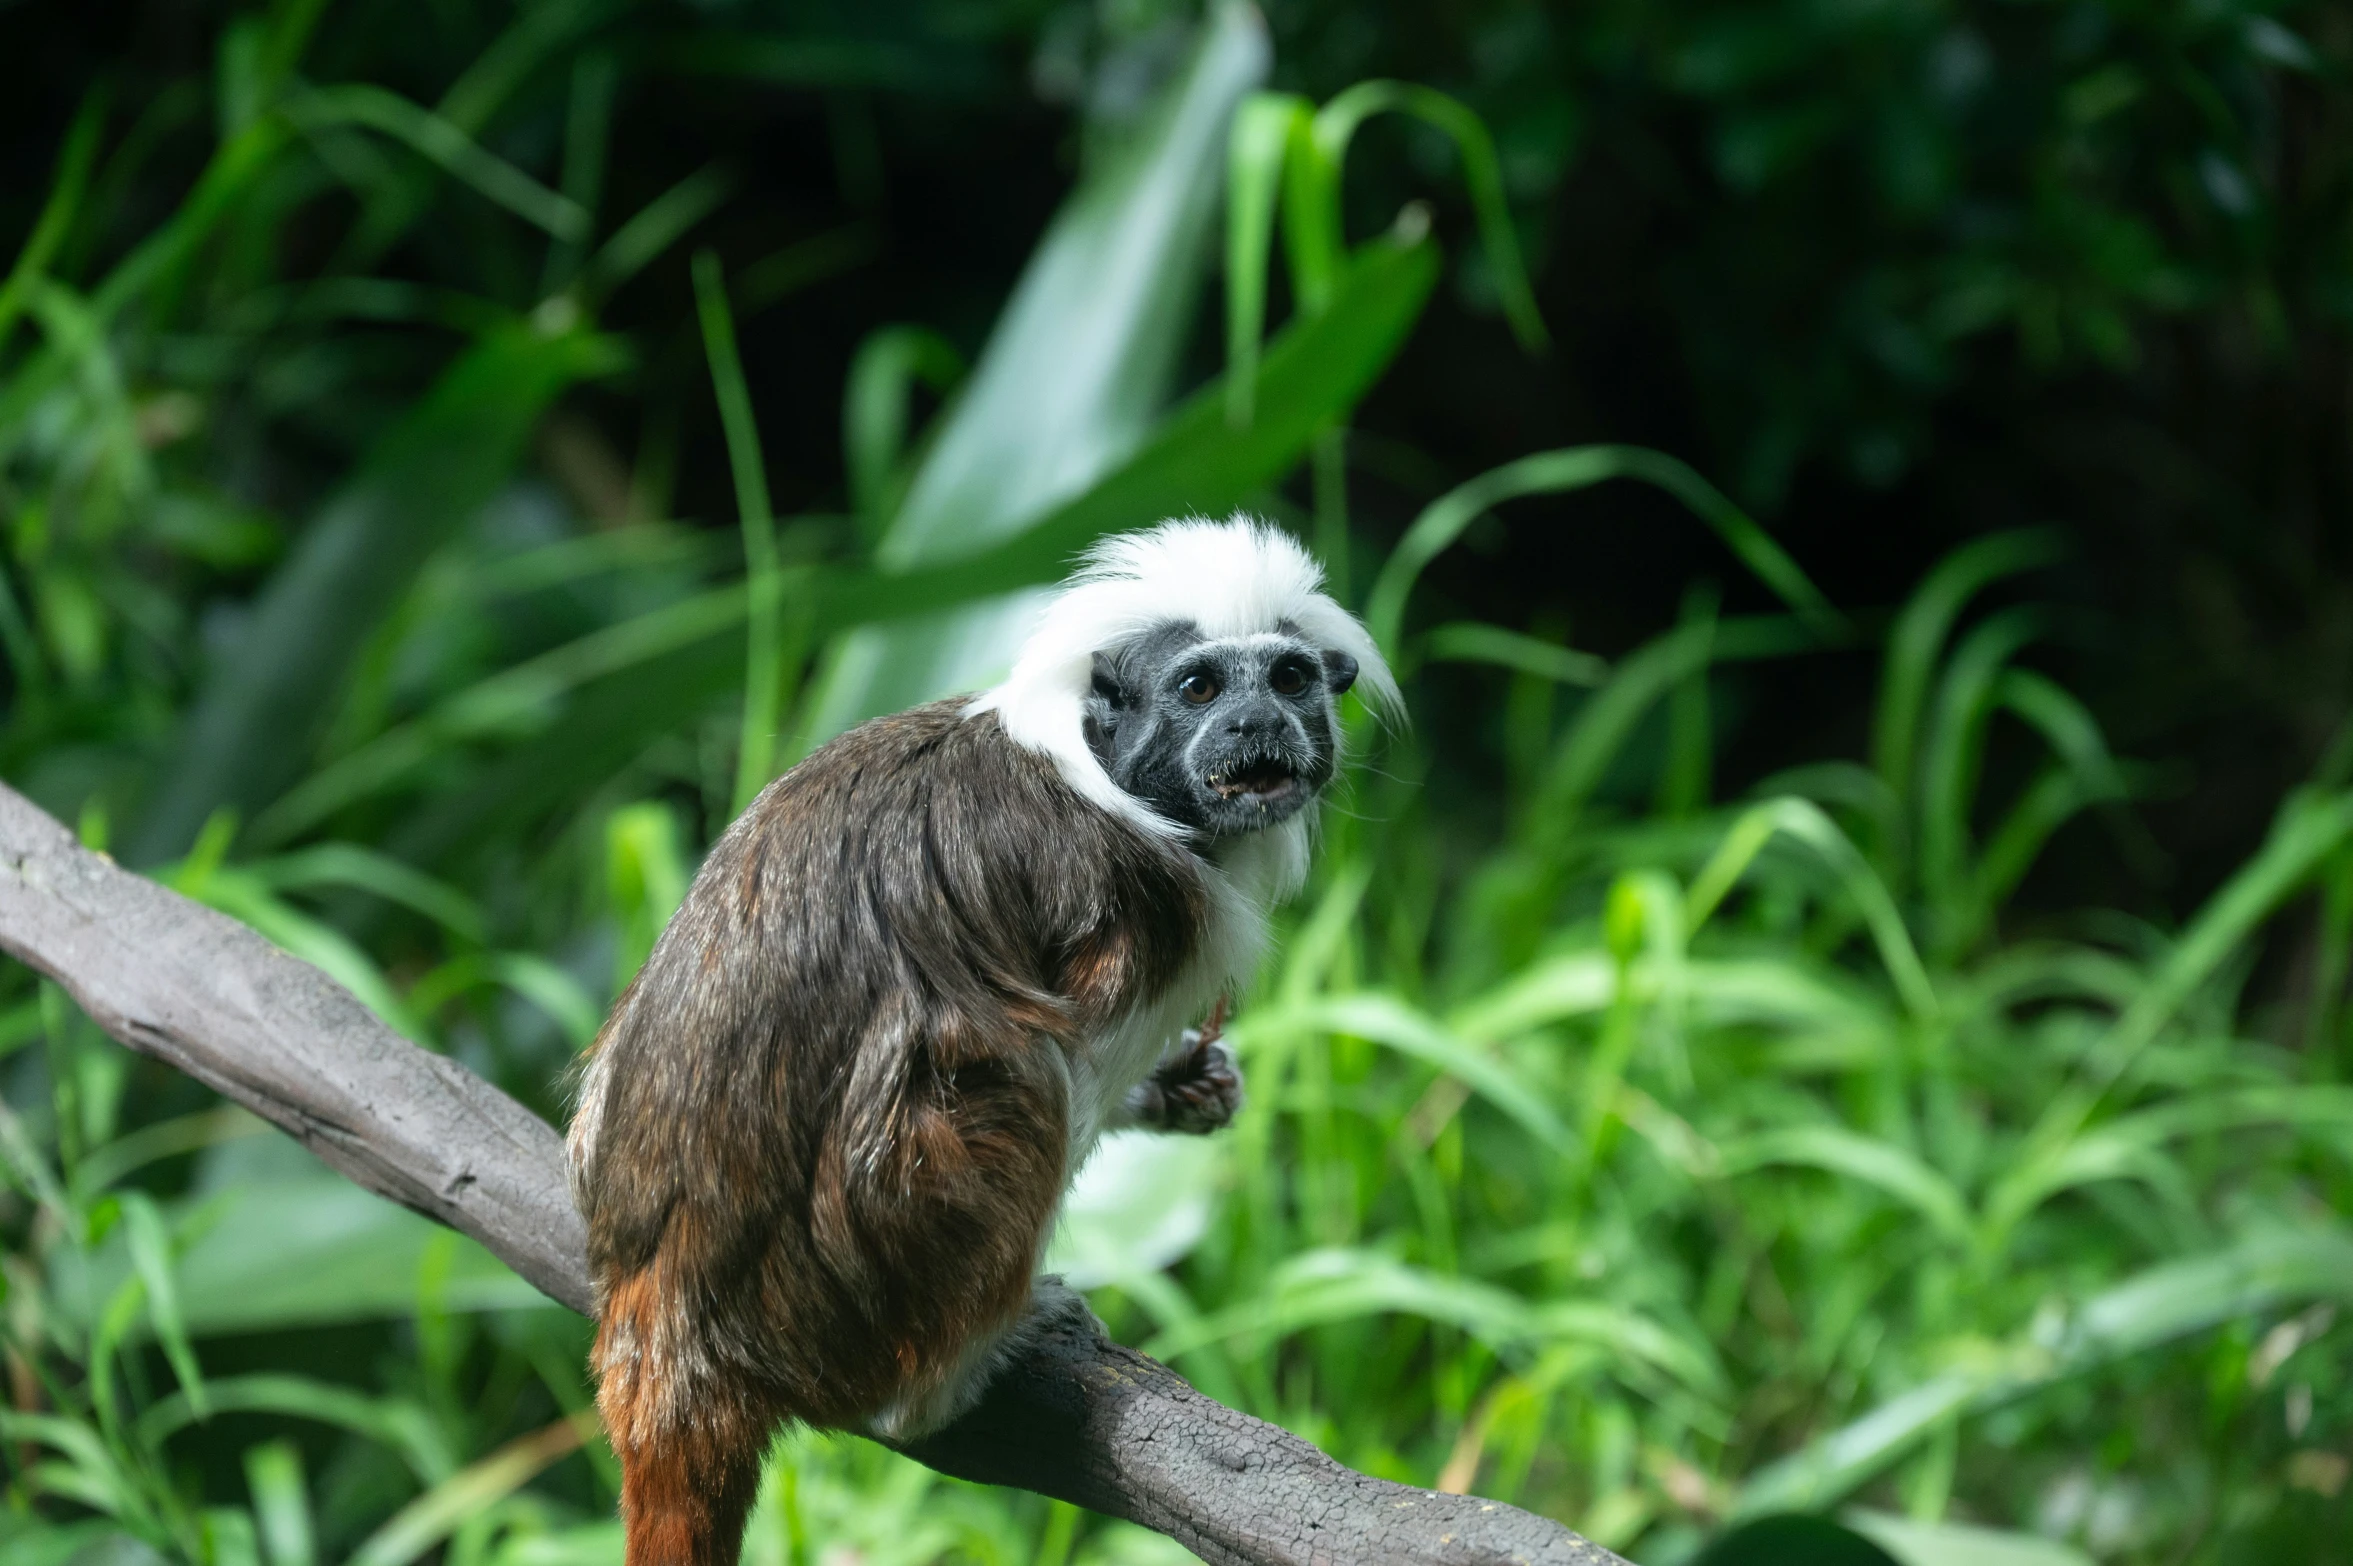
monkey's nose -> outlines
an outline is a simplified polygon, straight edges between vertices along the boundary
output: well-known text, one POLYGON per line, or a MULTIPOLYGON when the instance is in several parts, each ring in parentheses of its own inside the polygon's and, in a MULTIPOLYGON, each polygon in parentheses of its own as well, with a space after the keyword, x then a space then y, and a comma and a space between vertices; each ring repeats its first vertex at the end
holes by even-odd
POLYGON ((1260 708, 1246 708, 1231 714, 1226 723, 1227 733, 1240 738, 1262 738, 1276 733, 1282 719, 1280 714, 1260 708))

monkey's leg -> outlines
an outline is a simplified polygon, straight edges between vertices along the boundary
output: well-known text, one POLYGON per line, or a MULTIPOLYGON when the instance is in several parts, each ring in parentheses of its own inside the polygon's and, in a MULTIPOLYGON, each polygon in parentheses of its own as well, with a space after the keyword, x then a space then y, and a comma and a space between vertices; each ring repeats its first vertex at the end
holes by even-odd
POLYGON ((1238 1064, 1211 1030, 1185 1030, 1178 1049, 1128 1095, 1123 1107, 1128 1123, 1149 1129, 1190 1134, 1206 1134, 1228 1125, 1243 1103, 1243 1083, 1238 1064))
POLYGON ((762 1460, 775 1422, 768 1400, 740 1376, 728 1376, 694 1348, 690 1334, 640 1273, 611 1289, 593 1353, 599 1374, 598 1406, 623 1474, 621 1510, 625 1528, 627 1566, 737 1566, 744 1523, 756 1493, 762 1460))

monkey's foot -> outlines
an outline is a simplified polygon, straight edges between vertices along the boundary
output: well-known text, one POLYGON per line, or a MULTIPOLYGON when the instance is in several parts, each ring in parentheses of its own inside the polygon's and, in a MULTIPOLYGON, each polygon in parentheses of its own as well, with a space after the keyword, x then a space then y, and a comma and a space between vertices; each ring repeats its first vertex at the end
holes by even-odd
POLYGON ((1180 1049, 1129 1094, 1126 1107, 1133 1123, 1150 1129, 1189 1134, 1205 1134, 1224 1127, 1238 1113, 1243 1101, 1243 1083, 1239 1067, 1223 1044, 1199 1030, 1186 1030, 1180 1049))

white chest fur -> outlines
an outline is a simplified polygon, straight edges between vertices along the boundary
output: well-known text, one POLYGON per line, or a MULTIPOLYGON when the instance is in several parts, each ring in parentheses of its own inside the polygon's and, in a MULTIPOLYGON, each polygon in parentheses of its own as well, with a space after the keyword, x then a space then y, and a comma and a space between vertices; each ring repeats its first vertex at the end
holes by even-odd
POLYGON ((1310 824, 1303 814, 1278 826, 1221 844, 1201 866, 1208 903, 1200 945, 1187 969, 1163 992, 1132 1008, 1068 1055, 1070 1106, 1068 1171, 1075 1176, 1105 1129, 1118 1122, 1126 1097, 1170 1052, 1183 1029, 1203 1017, 1221 994, 1234 992, 1252 977, 1266 949, 1268 910, 1298 887, 1308 863, 1310 824))

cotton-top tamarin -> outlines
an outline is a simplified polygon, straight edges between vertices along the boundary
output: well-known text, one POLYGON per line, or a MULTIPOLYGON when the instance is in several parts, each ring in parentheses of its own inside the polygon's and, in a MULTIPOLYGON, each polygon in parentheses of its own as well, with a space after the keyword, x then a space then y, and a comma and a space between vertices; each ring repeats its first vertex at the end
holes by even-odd
POLYGON ((789 1420, 905 1441, 965 1411, 1015 1340, 1062 1193, 1105 1128, 1214 1129, 1238 1107, 1241 1080, 1220 1045, 1185 1028, 1256 966, 1270 905, 1298 888, 1307 867, 1314 804, 1336 770, 1339 696, 1356 685, 1377 710, 1394 711, 1396 687, 1365 629, 1324 593, 1313 561, 1281 531, 1242 519, 1171 522, 1101 544, 1064 586, 996 689, 874 720, 830 742, 769 786, 721 837, 589 1055, 569 1139, 575 1190, 589 1227, 600 1409, 622 1466, 628 1566, 733 1566, 766 1445, 789 1420))

